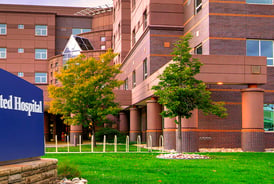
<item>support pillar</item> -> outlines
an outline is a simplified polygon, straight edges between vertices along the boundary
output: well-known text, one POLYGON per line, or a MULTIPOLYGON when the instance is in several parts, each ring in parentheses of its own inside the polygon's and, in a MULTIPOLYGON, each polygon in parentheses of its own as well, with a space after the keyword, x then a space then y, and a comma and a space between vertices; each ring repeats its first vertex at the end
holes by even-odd
POLYGON ((264 139, 264 115, 263 106, 264 102, 263 100, 264 90, 259 88, 255 88, 258 86, 253 86, 249 85, 249 88, 245 89, 242 90, 242 150, 244 151, 263 152, 265 148, 264 139))
POLYGON ((193 110, 192 115, 189 119, 182 119, 181 132, 182 130, 182 152, 198 152, 199 150, 198 131, 198 109, 194 109, 196 110, 193 110))
POLYGON ((159 103, 158 104, 156 99, 152 98, 151 100, 147 101, 147 137, 151 136, 152 138, 152 147, 159 146, 159 138, 161 134, 162 136, 162 117, 160 114, 162 110, 162 106, 159 103))
POLYGON ((176 118, 164 118, 164 128, 163 132, 164 142, 164 149, 174 149, 175 151, 176 147, 176 124, 175 122, 176 118))
POLYGON ((70 128, 70 144, 74 144, 76 146, 78 143, 79 145, 79 135, 83 134, 82 133, 82 125, 71 125, 70 128))
POLYGON ((119 114, 119 121, 120 119, 119 126, 119 131, 122 133, 128 133, 129 129, 127 114, 125 112, 121 111, 119 114))
POLYGON ((141 129, 140 114, 139 110, 136 106, 132 106, 134 107, 130 108, 130 130, 129 135, 131 143, 132 142, 136 142, 137 140, 137 136, 141 134, 141 129))
POLYGON ((141 119, 141 130, 142 134, 141 139, 142 142, 146 142, 147 134, 146 136, 147 124, 147 110, 146 108, 142 108, 141 119))

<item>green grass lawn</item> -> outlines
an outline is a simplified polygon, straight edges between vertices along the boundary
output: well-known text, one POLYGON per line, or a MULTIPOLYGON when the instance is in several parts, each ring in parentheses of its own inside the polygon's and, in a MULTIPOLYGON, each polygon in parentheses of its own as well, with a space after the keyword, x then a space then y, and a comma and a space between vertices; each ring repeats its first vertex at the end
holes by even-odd
POLYGON ((212 158, 208 160, 165 160, 156 158, 157 153, 86 153, 64 154, 46 154, 43 158, 57 158, 59 163, 64 162, 70 163, 76 165, 81 172, 81 176, 86 179, 91 183, 128 184, 135 183, 139 184, 148 183, 166 183, 170 184, 174 183, 183 184, 189 183, 193 184, 202 183, 219 183, 246 183, 254 184, 269 183, 274 183, 274 153, 202 153, 212 158))

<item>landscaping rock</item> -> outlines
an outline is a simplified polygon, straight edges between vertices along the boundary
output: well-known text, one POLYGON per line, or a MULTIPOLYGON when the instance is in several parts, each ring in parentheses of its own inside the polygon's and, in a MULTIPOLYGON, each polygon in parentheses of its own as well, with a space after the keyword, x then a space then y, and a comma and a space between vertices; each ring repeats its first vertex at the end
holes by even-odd
POLYGON ((57 182, 57 184, 86 184, 89 182, 85 179, 81 178, 82 179, 78 178, 74 178, 71 180, 67 180, 69 179, 66 178, 62 179, 63 180, 57 182))
POLYGON ((182 154, 176 153, 178 154, 162 154, 157 156, 157 158, 164 159, 211 159, 207 156, 196 154, 182 154))

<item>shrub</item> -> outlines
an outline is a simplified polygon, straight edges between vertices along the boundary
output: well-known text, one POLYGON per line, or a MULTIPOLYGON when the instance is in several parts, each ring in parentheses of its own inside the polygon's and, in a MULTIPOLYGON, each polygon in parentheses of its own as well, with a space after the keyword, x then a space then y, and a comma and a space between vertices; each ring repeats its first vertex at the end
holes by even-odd
POLYGON ((81 177, 79 176, 81 175, 79 170, 78 170, 77 166, 68 162, 60 162, 62 163, 58 164, 58 177, 61 179, 65 178, 70 179, 77 177, 81 177))
POLYGON ((118 130, 110 128, 103 128, 99 130, 95 133, 95 137, 96 141, 101 142, 103 142, 104 135, 106 135, 107 142, 112 143, 114 142, 114 136, 117 135, 117 141, 118 143, 122 143, 126 141, 126 134, 122 133, 121 134, 118 130))

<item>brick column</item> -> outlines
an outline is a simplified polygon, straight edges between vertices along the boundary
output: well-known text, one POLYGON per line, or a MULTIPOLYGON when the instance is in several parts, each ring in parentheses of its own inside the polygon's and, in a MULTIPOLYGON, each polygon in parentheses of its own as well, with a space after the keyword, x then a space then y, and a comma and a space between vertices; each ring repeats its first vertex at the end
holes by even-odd
POLYGON ((164 148, 167 149, 174 149, 175 151, 176 147, 176 124, 175 122, 176 118, 164 118, 164 127, 163 131, 164 141, 164 148))
POLYGON ((264 116, 263 105, 264 101, 263 100, 264 90, 259 88, 255 88, 258 86, 253 86, 249 85, 249 88, 245 89, 242 90, 242 147, 243 151, 263 152, 265 148, 264 141, 264 116))
MULTIPOLYGON (((160 114, 162 110, 162 108, 160 104, 153 98, 152 99, 147 101, 147 137, 151 136, 152 138, 152 146, 159 146, 159 138, 161 134, 162 136, 162 117, 160 114)), ((148 142, 148 139, 147 140, 148 142)))
POLYGON ((134 107, 130 108, 130 131, 129 133, 130 141, 132 141, 136 142, 137 140, 137 136, 141 134, 141 129, 140 114, 139 110, 136 106, 132 106, 134 107))
POLYGON ((192 116, 188 119, 182 119, 181 132, 182 130, 182 151, 185 152, 198 152, 199 150, 198 131, 197 132, 198 124, 198 110, 196 109, 192 112, 192 116))
POLYGON ((79 143, 79 135, 83 134, 82 133, 82 125, 71 125, 70 128, 70 144, 75 144, 73 145, 77 146, 75 145, 79 143))
POLYGON ((122 133, 128 133, 129 129, 127 114, 125 112, 121 111, 119 114, 119 121, 120 119, 119 126, 119 131, 122 133))

